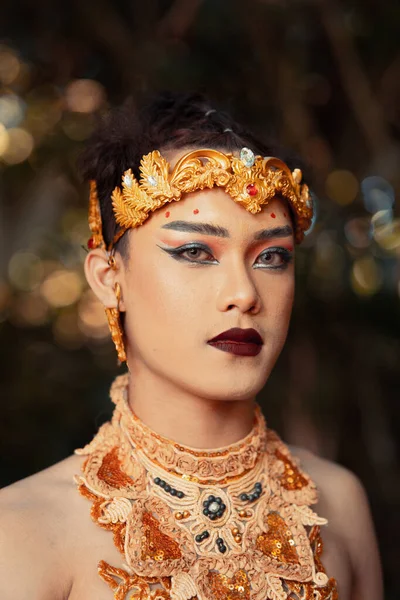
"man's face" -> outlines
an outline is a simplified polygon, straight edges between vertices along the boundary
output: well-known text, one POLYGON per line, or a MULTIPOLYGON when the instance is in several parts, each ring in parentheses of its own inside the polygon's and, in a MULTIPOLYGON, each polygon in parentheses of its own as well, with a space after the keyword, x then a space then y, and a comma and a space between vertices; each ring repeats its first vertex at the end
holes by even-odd
POLYGON ((130 257, 123 268, 121 283, 125 312, 125 332, 127 340, 129 368, 134 373, 146 372, 198 397, 216 400, 240 400, 254 397, 264 386, 285 342, 294 297, 294 241, 290 215, 285 203, 276 199, 255 216, 234 202, 224 190, 215 188, 186 195, 183 200, 171 202, 152 214, 145 223, 129 232, 130 257), (256 356, 239 356, 212 346, 206 342, 232 327, 256 329, 263 339, 261 350, 256 356), (191 225, 214 225, 214 235, 189 231, 191 225), (256 240, 256 233, 268 229, 272 237, 256 240))

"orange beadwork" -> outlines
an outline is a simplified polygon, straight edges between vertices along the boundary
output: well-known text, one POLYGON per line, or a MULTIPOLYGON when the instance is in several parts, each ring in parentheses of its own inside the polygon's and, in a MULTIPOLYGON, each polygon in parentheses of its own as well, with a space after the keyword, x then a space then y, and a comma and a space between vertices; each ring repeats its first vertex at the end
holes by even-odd
POLYGON ((141 556, 142 560, 153 559, 160 561, 171 559, 181 558, 182 555, 178 544, 168 536, 162 533, 159 528, 160 524, 150 513, 146 512, 143 515, 143 522, 142 551, 141 556))
POLYGON ((308 481, 300 472, 293 462, 284 454, 276 449, 275 454, 278 459, 284 463, 285 472, 282 476, 281 481, 283 487, 288 490, 299 490, 308 485, 308 481))
POLYGON ((110 394, 116 406, 111 422, 102 426, 94 440, 78 453, 87 456, 82 465, 83 474, 77 478, 79 492, 92 502, 91 517, 100 527, 113 532, 115 545, 124 557, 125 569, 113 567, 103 561, 99 562, 99 574, 114 592, 114 600, 125 600, 129 597, 139 600, 278 600, 338 600, 335 580, 327 576, 321 561, 322 545, 319 526, 326 522, 308 507, 317 502, 316 488, 275 432, 268 428, 257 406, 252 430, 241 442, 209 452, 186 447, 163 438, 145 426, 132 412, 126 400, 129 378, 128 374, 116 378, 110 394))
POLYGON ((216 600, 250 600, 250 586, 247 574, 244 570, 240 570, 235 573, 233 577, 229 578, 225 575, 213 572, 209 572, 208 575, 209 584, 212 591, 213 597, 216 600))
POLYGON ((133 483, 131 478, 121 470, 121 463, 118 456, 118 447, 115 447, 105 455, 102 461, 101 466, 98 471, 98 478, 111 486, 118 489, 131 485, 133 483))
MULTIPOLYGON (((320 559, 320 555, 322 554, 323 544, 320 534, 320 526, 313 526, 309 535, 310 544, 313 551, 316 568, 317 566, 318 571, 325 573, 325 570, 320 559)), ((314 592, 315 588, 311 583, 300 583, 292 581, 289 581, 285 583, 292 594, 296 594, 302 600, 315 600, 315 596, 314 592)), ((318 589, 320 595, 319 595, 318 600, 338 600, 338 595, 335 578, 330 578, 324 587, 318 589)))
POLYGON ((104 498, 99 498, 94 494, 88 490, 84 484, 80 484, 78 487, 78 491, 85 497, 93 501, 91 509, 91 516, 93 521, 105 529, 113 531, 114 543, 117 549, 124 555, 125 531, 125 524, 121 523, 103 523, 99 521, 102 511, 101 507, 103 503, 104 498))
POLYGON ((98 568, 98 572, 100 576, 114 591, 114 600, 125 600, 128 592, 135 592, 130 598, 139 598, 145 600, 159 600, 162 598, 166 600, 170 600, 170 593, 165 589, 159 589, 151 591, 149 583, 154 578, 145 578, 134 575, 129 575, 125 570, 113 567, 104 561, 100 561, 98 568), (117 579, 121 579, 119 584, 117 579))
POLYGON ((265 555, 273 558, 277 558, 286 563, 299 563, 299 558, 294 547, 295 543, 293 539, 291 530, 287 526, 285 520, 276 513, 269 513, 267 519, 268 531, 260 535, 257 539, 257 549, 261 550, 265 555))

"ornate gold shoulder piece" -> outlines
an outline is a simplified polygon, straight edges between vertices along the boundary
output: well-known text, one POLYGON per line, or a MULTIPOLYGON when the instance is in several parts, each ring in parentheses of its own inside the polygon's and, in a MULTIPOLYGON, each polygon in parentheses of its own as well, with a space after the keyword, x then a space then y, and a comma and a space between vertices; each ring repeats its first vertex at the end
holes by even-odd
POLYGON ((182 157, 171 171, 169 164, 159 151, 153 151, 143 157, 140 164, 140 177, 138 182, 130 169, 123 174, 121 187, 116 187, 112 194, 112 203, 116 221, 122 228, 108 247, 109 251, 125 231, 143 224, 150 214, 167 203, 181 200, 185 194, 208 188, 219 187, 224 189, 232 199, 253 214, 257 213, 273 199, 277 197, 287 201, 294 218, 296 243, 300 243, 304 236, 304 232, 310 227, 313 213, 311 198, 307 184, 301 183, 302 174, 299 168, 292 172, 284 162, 277 158, 256 156, 249 148, 242 148, 239 157, 212 149, 201 149, 189 152, 182 157))

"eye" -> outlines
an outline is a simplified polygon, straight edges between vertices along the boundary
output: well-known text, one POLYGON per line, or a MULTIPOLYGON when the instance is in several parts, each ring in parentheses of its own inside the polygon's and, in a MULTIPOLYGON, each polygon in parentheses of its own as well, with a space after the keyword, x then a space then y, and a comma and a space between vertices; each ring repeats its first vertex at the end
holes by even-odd
POLYGON ((179 256, 184 257, 185 253, 190 259, 197 259, 201 258, 202 253, 209 257, 213 256, 208 252, 200 247, 193 246, 193 247, 188 248, 182 250, 178 252, 179 256))
POLYGON ((197 264, 195 263, 204 264, 214 264, 215 260, 213 256, 208 248, 198 244, 191 244, 176 248, 161 248, 173 257, 174 259, 190 263, 197 264))
POLYGON ((291 261, 293 257, 291 252, 285 248, 281 247, 277 247, 275 248, 270 248, 259 255, 258 259, 262 261, 256 264, 261 265, 257 268, 284 269, 285 269, 291 261))

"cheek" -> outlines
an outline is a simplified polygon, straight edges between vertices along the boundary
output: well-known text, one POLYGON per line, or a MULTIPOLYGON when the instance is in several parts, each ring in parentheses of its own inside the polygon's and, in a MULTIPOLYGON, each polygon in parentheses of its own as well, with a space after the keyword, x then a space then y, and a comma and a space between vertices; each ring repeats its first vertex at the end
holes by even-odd
POLYGON ((292 309, 294 298, 295 284, 294 275, 291 273, 286 273, 280 278, 278 278, 264 289, 263 293, 264 299, 265 313, 271 325, 279 329, 285 329, 288 325, 292 309))
POLYGON ((195 309, 202 305, 201 290, 195 289, 188 276, 179 276, 173 265, 166 265, 164 258, 145 264, 139 261, 132 268, 128 283, 129 299, 127 305, 127 316, 126 320, 127 332, 133 343, 137 341, 139 345, 143 343, 144 336, 154 349, 171 345, 171 336, 173 336, 175 346, 181 337, 185 337, 185 333, 191 325, 198 326, 198 314, 195 309), (175 335, 179 331, 179 336, 175 335))

